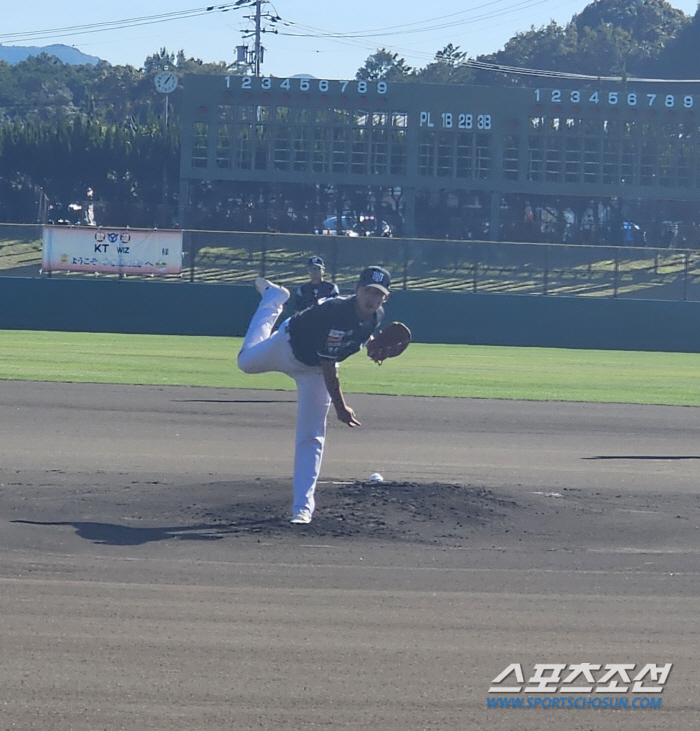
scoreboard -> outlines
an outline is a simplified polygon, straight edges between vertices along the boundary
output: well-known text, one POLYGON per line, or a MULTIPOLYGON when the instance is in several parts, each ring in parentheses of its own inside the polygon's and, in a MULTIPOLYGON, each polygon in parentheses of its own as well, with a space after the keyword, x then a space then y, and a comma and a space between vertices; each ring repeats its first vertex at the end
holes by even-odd
POLYGON ((519 88, 332 80, 328 79, 188 75, 184 80, 181 143, 181 179, 186 195, 188 182, 195 180, 398 187, 410 198, 417 190, 478 191, 491 195, 495 217, 501 196, 511 193, 547 196, 614 197, 692 201, 700 200, 700 91, 691 81, 683 85, 660 82, 597 83, 565 88, 519 88))

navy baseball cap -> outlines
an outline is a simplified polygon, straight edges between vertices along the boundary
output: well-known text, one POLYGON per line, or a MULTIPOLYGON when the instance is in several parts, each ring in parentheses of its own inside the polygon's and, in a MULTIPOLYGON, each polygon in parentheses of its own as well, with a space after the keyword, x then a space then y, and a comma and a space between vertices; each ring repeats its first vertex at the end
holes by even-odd
POLYGON ((316 267, 325 268, 324 262, 322 258, 318 256, 312 256, 308 261, 308 267, 316 267))
POLYGON ((389 295, 390 287, 391 277, 388 271, 378 266, 369 266, 361 274, 358 283, 359 286, 364 286, 377 288, 385 294, 389 295))

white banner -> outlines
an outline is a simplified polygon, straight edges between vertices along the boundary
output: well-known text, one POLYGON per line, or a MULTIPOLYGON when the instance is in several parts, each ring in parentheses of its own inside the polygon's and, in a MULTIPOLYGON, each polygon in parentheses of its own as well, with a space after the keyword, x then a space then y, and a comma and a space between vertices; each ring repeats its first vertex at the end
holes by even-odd
POLYGON ((127 229, 109 229, 86 227, 45 226, 43 232, 42 270, 46 272, 57 271, 72 271, 153 275, 176 275, 182 273, 182 253, 183 235, 181 231, 170 231, 127 229))

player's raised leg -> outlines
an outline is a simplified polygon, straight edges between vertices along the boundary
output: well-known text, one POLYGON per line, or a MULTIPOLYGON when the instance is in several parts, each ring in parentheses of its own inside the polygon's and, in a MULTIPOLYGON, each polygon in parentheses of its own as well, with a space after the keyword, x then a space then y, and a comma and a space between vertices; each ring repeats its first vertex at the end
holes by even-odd
POLYGON ((256 280, 255 286, 262 298, 260 303, 251 321, 241 349, 238 355, 238 364, 240 369, 248 373, 258 373, 277 369, 268 367, 269 354, 270 347, 274 346, 272 335, 273 327, 289 297, 289 291, 285 288, 274 284, 261 278, 256 280))

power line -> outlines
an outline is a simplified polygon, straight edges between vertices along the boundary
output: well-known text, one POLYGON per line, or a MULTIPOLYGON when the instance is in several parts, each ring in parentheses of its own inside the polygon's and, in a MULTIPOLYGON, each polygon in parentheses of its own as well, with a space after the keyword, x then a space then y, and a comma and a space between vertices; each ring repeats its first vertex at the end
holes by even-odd
MULTIPOLYGON (((505 0, 494 0, 467 10, 440 16, 427 20, 368 31, 344 32, 340 33, 281 19, 281 25, 291 29, 298 28, 302 33, 280 31, 279 34, 288 37, 302 37, 329 40, 341 45, 363 49, 370 52, 377 49, 362 40, 379 37, 386 33, 390 35, 402 35, 401 28, 406 28, 408 33, 428 32, 445 28, 455 28, 508 15, 514 12, 528 10, 535 6, 548 2, 550 0, 520 0, 514 4, 456 22, 431 26, 425 24, 474 13, 478 10, 495 6, 505 0), (417 29, 411 30, 415 25, 421 26, 417 29)), ((402 47, 392 43, 381 43, 386 50, 429 62, 435 60, 435 54, 402 47)))
MULTIPOLYGON (((396 25, 371 30, 347 32, 334 32, 282 19, 276 9, 274 20, 284 26, 306 32, 294 33, 274 30, 281 35, 292 37, 305 37, 334 40, 339 43, 367 49, 368 45, 361 43, 363 39, 377 38, 389 34, 393 36, 410 35, 463 26, 544 4, 551 0, 519 0, 504 7, 494 8, 507 0, 492 0, 466 10, 452 13, 423 21, 396 25), (476 10, 489 9, 479 15, 473 15, 476 10), (459 20, 455 19, 465 15, 472 16, 459 20)), ((260 6, 260 0, 235 0, 235 2, 213 5, 166 13, 95 23, 32 31, 0 34, 0 42, 50 39, 70 35, 80 35, 98 33, 197 17, 213 13, 222 13, 243 8, 260 6)), ((493 64, 467 59, 463 65, 476 69, 518 75, 577 80, 618 82, 623 81, 648 83, 699 83, 699 80, 679 79, 656 79, 627 77, 597 76, 493 64)), ((392 51, 429 58, 426 54, 394 47, 390 47, 392 51)))
POLYGON ((457 16, 494 5, 504 0, 495 0, 495 2, 486 3, 469 10, 438 17, 419 22, 401 25, 362 31, 345 31, 341 32, 329 31, 297 23, 293 21, 283 21, 284 25, 310 31, 305 33, 286 33, 280 32, 281 35, 303 37, 353 39, 374 38, 386 35, 410 35, 457 27, 502 16, 515 11, 527 9, 550 2, 550 0, 521 0, 504 8, 488 12, 458 21, 440 22, 436 25, 427 25, 439 21, 446 21, 457 16))
MULTIPOLYGON (((495 18, 508 13, 546 3, 549 0, 524 0, 500 9, 460 21, 429 26, 425 23, 440 21, 499 4, 503 0, 495 0, 468 10, 437 17, 421 23, 419 28, 412 28, 418 23, 413 23, 366 31, 336 33, 283 20, 283 25, 310 31, 306 33, 287 33, 280 31, 280 35, 295 37, 309 37, 333 39, 346 45, 366 46, 358 41, 384 35, 391 30, 391 35, 405 35, 456 27, 487 19, 495 18)), ((517 75, 559 79, 601 82, 667 83, 675 84, 700 83, 700 80, 682 79, 668 79, 614 76, 596 76, 583 74, 516 67, 467 59, 464 65, 475 69, 517 75)), ((409 50, 398 48, 394 46, 386 49, 410 55, 422 55, 409 50)))
POLYGON ((196 17, 217 12, 226 12, 237 9, 247 7, 255 3, 251 0, 237 0, 236 2, 220 5, 215 5, 155 15, 135 17, 119 20, 32 31, 0 34, 0 41, 18 41, 50 39, 70 35, 81 35, 128 28, 196 17))
POLYGON ((617 83, 624 82, 647 83, 664 84, 662 83, 677 84, 700 83, 699 79, 678 79, 648 78, 624 76, 597 76, 573 73, 523 68, 482 62, 475 60, 467 60, 464 65, 478 69, 503 73, 560 79, 579 80, 601 82, 613 82, 617 83))

